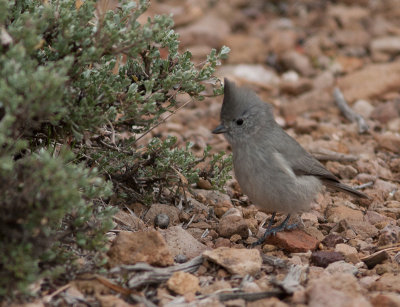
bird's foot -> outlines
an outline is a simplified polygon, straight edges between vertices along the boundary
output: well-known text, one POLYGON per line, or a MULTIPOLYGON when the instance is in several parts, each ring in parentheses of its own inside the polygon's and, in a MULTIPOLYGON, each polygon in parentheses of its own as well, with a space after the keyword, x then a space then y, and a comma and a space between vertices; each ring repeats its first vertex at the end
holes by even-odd
POLYGON ((288 215, 282 223, 275 227, 272 227, 272 226, 274 222, 275 214, 274 212, 265 231, 262 237, 251 245, 254 247, 263 243, 268 236, 272 235, 276 235, 276 233, 281 231, 288 230, 292 230, 297 228, 298 224, 296 223, 288 225, 288 222, 290 218, 290 214, 288 214, 288 215))

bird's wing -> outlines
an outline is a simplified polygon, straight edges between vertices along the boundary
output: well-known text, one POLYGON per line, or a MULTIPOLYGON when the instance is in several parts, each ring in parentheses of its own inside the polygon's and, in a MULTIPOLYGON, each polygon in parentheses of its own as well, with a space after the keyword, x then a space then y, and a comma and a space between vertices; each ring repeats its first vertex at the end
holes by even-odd
POLYGON ((292 168, 294 173, 298 176, 314 176, 318 177, 323 180, 330 180, 335 182, 339 182, 339 179, 329 171, 317 160, 313 156, 306 152, 300 156, 294 157, 290 160, 290 164, 292 168))

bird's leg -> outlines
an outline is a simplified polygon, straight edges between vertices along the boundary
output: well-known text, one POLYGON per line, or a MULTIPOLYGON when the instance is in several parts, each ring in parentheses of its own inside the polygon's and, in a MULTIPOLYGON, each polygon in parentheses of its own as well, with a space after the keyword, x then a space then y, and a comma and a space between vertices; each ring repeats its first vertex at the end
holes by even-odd
POLYGON ((275 222, 275 220, 276 212, 273 212, 270 219, 269 220, 268 225, 262 237, 258 240, 252 244, 253 247, 262 243, 263 243, 266 238, 270 233, 270 230, 273 229, 272 226, 275 222))
POLYGON ((297 223, 291 225, 287 225, 288 222, 290 218, 290 214, 288 214, 284 221, 279 225, 275 227, 272 227, 273 223, 274 223, 275 213, 273 213, 270 220, 267 228, 263 235, 259 240, 252 244, 253 247, 257 245, 262 244, 266 238, 270 235, 274 235, 278 232, 285 230, 291 230, 297 227, 297 223))

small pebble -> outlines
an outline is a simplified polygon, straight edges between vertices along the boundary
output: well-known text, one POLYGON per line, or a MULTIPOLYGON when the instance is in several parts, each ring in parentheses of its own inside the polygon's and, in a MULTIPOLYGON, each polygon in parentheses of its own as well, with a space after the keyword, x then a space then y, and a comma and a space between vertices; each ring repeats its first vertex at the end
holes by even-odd
POLYGON ((158 228, 164 229, 168 228, 170 221, 170 220, 169 216, 163 213, 162 213, 160 214, 159 214, 155 217, 154 222, 155 227, 160 227, 158 228))
POLYGON ((179 254, 175 256, 174 261, 177 263, 184 263, 188 261, 186 260, 188 260, 186 256, 182 254, 179 254))

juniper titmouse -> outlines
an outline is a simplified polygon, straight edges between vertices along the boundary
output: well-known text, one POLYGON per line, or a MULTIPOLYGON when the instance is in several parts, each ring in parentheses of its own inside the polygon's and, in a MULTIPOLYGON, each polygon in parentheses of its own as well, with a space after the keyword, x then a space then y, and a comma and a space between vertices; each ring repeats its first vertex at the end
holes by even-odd
MULTIPOLYGON (((264 211, 273 213, 278 212, 288 213, 288 217, 278 228, 272 229, 272 233, 284 229, 291 213, 304 211, 309 209, 312 201, 324 184, 329 188, 347 193, 359 198, 368 198, 367 195, 341 183, 337 177, 327 170, 324 166, 305 150, 275 122, 270 105, 264 102, 253 92, 244 88, 239 88, 232 82, 225 78, 224 91, 224 98, 220 115, 221 123, 212 133, 223 133, 230 144, 233 152, 233 164, 236 177, 242 190, 254 204, 264 211)), ((275 214, 274 213, 269 226, 271 228, 275 214)))

